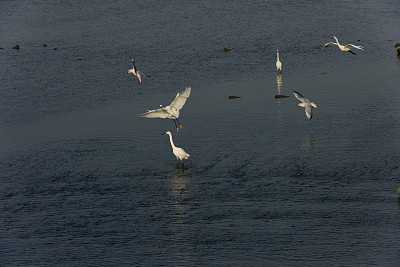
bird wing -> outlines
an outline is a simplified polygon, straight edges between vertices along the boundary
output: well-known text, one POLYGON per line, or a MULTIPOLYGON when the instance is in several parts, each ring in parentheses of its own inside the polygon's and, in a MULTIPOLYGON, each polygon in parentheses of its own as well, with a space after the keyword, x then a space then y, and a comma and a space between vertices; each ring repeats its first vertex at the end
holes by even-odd
POLYGON ((139 116, 149 118, 168 118, 169 116, 168 112, 167 112, 162 108, 154 110, 150 110, 145 113, 139 115, 139 116))
POLYGON ((170 105, 170 107, 174 108, 178 110, 180 110, 184 105, 187 99, 190 95, 191 91, 191 87, 187 87, 183 92, 177 94, 176 98, 174 99, 170 105))
POLYGON ((144 77, 151 77, 151 76, 146 74, 141 71, 138 71, 138 73, 144 77))
POLYGON ((306 98, 304 97, 299 93, 295 91, 293 91, 294 96, 299 100, 304 103, 309 103, 310 101, 306 98))
POLYGON ((175 148, 176 156, 178 156, 181 160, 184 159, 188 159, 188 158, 190 155, 184 151, 184 149, 177 147, 175 148))
POLYGON ((344 47, 349 48, 353 48, 361 50, 363 50, 363 48, 364 47, 351 44, 349 44, 344 47))
POLYGON ((322 48, 323 49, 328 46, 333 46, 333 45, 337 46, 337 43, 333 42, 329 42, 325 44, 322 48))
POLYGON ((135 75, 137 72, 137 70, 135 65, 135 61, 132 57, 132 61, 131 59, 133 67, 133 68, 135 75))
POLYGON ((305 110, 306 115, 309 120, 312 118, 312 109, 311 105, 306 105, 305 110))

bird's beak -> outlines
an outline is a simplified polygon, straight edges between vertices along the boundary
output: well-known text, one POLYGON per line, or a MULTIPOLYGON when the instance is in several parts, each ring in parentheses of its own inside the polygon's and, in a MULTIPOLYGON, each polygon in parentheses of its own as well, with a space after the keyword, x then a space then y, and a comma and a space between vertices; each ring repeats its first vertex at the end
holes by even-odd
POLYGON ((164 133, 160 135, 165 135, 167 133, 164 133))

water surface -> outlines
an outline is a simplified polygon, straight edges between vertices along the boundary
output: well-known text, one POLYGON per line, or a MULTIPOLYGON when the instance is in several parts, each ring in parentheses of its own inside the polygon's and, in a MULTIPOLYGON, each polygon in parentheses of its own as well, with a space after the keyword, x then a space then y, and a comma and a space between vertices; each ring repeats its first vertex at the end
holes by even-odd
POLYGON ((166 3, 161 1, 102 3, 92 4, 66 1, 1 2, 0 9, 3 19, 0 29, 1 64, 0 125, 0 261, 3 266, 26 265, 149 265, 278 265, 393 266, 398 264, 399 202, 396 191, 399 186, 399 108, 400 62, 394 47, 400 32, 397 26, 400 4, 396 1, 255 1, 247 2, 233 1, 188 3, 179 0, 166 3), (166 130, 174 131, 174 123, 170 120, 140 118, 136 115, 168 103, 188 85, 193 92, 181 112, 182 131, 172 133, 176 145, 185 149, 191 156, 185 163, 185 170, 178 169, 167 137, 160 135, 166 130), (343 44, 352 43, 366 47, 355 56, 332 47, 320 49, 335 34, 343 44), (292 94, 294 89, 319 105, 309 122, 292 94), (128 72, 131 57, 135 58, 138 68, 151 75, 140 84, 128 72), (279 47, 283 68, 282 78, 275 71, 276 51, 279 47), (275 99, 278 90, 289 98, 275 99), (10 49, 18 42, 21 50, 10 49), (229 100, 230 94, 242 97, 229 100))

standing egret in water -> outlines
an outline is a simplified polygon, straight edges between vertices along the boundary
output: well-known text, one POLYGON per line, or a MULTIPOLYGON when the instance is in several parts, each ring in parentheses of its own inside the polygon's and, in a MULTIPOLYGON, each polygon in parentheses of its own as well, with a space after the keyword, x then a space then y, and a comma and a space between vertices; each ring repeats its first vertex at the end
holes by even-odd
POLYGON ((131 73, 137 77, 138 78, 138 82, 141 83, 141 79, 142 75, 144 77, 149 77, 151 76, 147 75, 140 71, 138 71, 135 65, 135 61, 132 57, 132 65, 133 65, 132 69, 130 69, 128 70, 128 74, 131 73))
POLYGON ((150 110, 144 114, 140 114, 141 117, 150 118, 164 118, 173 119, 178 133, 179 129, 179 128, 183 128, 178 119, 178 118, 180 114, 180 110, 184 105, 191 92, 191 87, 187 87, 183 92, 177 94, 176 98, 175 98, 169 106, 163 107, 160 104, 160 108, 155 110, 150 110))
POLYGON ((334 37, 332 38, 336 40, 336 44, 335 42, 330 42, 325 44, 322 49, 323 49, 328 46, 338 46, 339 49, 344 52, 349 52, 353 54, 353 55, 357 55, 351 49, 351 48, 360 49, 358 50, 363 50, 363 47, 361 46, 357 46, 352 44, 342 45, 339 42, 336 36, 332 36, 334 37))
POLYGON ((280 60, 279 59, 279 51, 277 48, 277 58, 276 67, 278 72, 281 73, 282 71, 282 64, 280 60))
POLYGON ((176 156, 178 163, 178 169, 179 167, 179 159, 182 163, 182 168, 184 168, 183 158, 184 159, 188 159, 190 155, 186 153, 183 149, 175 146, 173 141, 171 132, 169 131, 166 132, 161 135, 165 135, 168 134, 170 139, 171 146, 173 150, 173 154, 176 156))
POLYGON ((295 91, 293 91, 294 96, 303 103, 299 103, 298 106, 303 107, 305 108, 305 112, 308 119, 310 120, 312 117, 312 107, 317 108, 317 106, 314 102, 310 102, 308 99, 304 97, 299 93, 295 91))

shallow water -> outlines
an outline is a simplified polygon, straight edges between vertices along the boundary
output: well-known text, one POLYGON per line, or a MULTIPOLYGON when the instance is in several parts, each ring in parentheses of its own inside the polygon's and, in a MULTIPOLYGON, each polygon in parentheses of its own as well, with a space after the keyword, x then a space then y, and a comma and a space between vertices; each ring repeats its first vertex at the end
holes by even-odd
POLYGON ((208 265, 322 265, 349 266, 366 265, 393 266, 398 264, 400 202, 396 191, 399 186, 399 108, 400 62, 394 47, 400 32, 397 26, 400 4, 395 1, 335 1, 323 2, 302 0, 294 4, 290 1, 219 2, 203 1, 198 3, 150 1, 139 3, 128 1, 96 4, 37 1, 33 3, 0 2, 3 23, 0 27, 1 66, 0 123, 0 263, 5 266, 22 265, 208 265), (192 86, 192 93, 181 113, 182 130, 176 133, 171 120, 138 118, 137 114, 168 103, 187 86, 192 86), (174 143, 192 155, 185 163, 185 170, 178 169, 167 137, 160 135, 167 130, 173 131, 174 143), (366 47, 355 56, 332 47, 320 49, 335 34, 342 43, 352 43, 366 47), (309 122, 292 94, 294 89, 319 105, 309 122), (127 74, 131 57, 135 57, 137 67, 150 75, 139 85, 134 77, 127 74), (283 77, 277 77, 275 65, 277 47, 283 63, 283 77), (291 97, 275 99, 279 87, 281 94, 291 97), (227 99, 231 95, 242 97, 237 99, 227 99), (20 50, 11 49, 18 42, 20 50))

